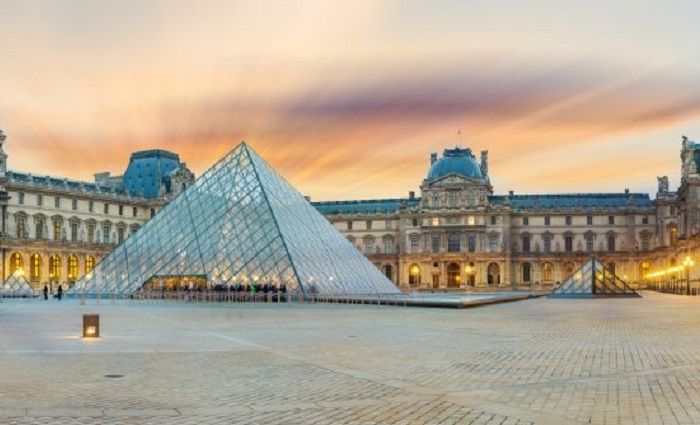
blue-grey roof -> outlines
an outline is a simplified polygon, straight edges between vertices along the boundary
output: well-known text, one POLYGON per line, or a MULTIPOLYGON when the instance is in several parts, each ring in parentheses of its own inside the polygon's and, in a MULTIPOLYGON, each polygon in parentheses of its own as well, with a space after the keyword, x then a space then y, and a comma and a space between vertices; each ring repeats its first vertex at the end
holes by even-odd
POLYGON ((317 202, 312 202, 312 204, 320 213, 329 215, 338 214, 357 214, 394 213, 398 211, 400 205, 404 204, 407 206, 414 206, 419 204, 421 198, 404 198, 402 199, 388 199, 366 200, 337 201, 317 202))
POLYGON ((45 186, 51 189, 60 190, 84 190, 90 192, 106 194, 127 195, 129 194, 122 189, 115 188, 108 186, 103 186, 90 182, 86 182, 67 179, 63 179, 49 176, 42 176, 13 171, 7 171, 6 175, 9 182, 13 182, 45 186))
MULTIPOLYGON (((568 194, 500 195, 489 196, 489 203, 496 205, 503 205, 508 204, 511 208, 520 210, 545 209, 620 209, 629 207, 644 208, 652 208, 653 204, 648 194, 636 193, 592 193, 588 194, 568 194)), ((320 212, 327 215, 348 214, 396 213, 400 205, 404 204, 409 207, 418 205, 421 198, 399 198, 397 199, 359 200, 341 201, 312 202, 313 206, 320 212)))
POLYGON ((592 193, 588 194, 563 194, 507 195, 498 195, 489 197, 489 202, 493 204, 499 205, 508 203, 513 209, 546 209, 603 208, 603 209, 632 207, 651 208, 653 204, 648 194, 636 193, 592 193))
POLYGON ((470 178, 475 178, 479 179, 483 177, 481 168, 472 154, 469 148, 462 149, 457 147, 453 149, 445 149, 443 153, 443 157, 434 162, 430 168, 427 178, 432 179, 440 178, 450 174, 455 173, 470 178))
POLYGON ((177 154, 163 150, 148 150, 134 153, 131 156, 128 168, 124 175, 124 187, 130 193, 148 198, 154 198, 160 195, 160 189, 163 184, 168 185, 170 181, 166 177, 172 172, 180 168, 180 160, 177 154))

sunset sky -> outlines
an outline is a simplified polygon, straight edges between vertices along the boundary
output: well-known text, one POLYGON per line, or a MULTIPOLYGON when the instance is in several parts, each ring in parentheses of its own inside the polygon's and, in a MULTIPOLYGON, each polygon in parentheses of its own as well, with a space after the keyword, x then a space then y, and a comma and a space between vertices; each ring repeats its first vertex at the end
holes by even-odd
POLYGON ((429 153, 459 144, 490 151, 490 169, 495 192, 541 193, 633 190, 655 193, 656 176, 667 174, 677 187, 681 134, 700 141, 700 0, 560 1, 556 0, 352 1, 58 1, 0 0, 0 126, 8 136, 6 147, 13 170, 91 180, 96 171, 124 172, 131 151, 160 147, 177 152, 198 175, 241 140, 245 140, 303 192, 316 200, 407 196, 427 173, 429 153))

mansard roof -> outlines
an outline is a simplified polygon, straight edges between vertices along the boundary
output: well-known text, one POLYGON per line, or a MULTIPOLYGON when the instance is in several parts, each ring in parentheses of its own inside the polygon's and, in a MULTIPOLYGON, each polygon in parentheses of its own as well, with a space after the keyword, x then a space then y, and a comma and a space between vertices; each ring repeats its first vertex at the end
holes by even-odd
POLYGON ((311 203, 317 210, 323 214, 373 214, 386 213, 390 214, 398 211, 400 205, 404 202, 406 206, 417 206, 420 202, 420 198, 396 198, 394 199, 360 200, 338 201, 314 202, 311 203))
MULTIPOLYGON (((31 185, 41 188, 42 187, 51 190, 81 192, 87 192, 90 194, 95 194, 117 196, 128 196, 132 198, 135 197, 123 189, 110 186, 99 185, 93 182, 88 182, 49 176, 43 176, 8 170, 6 174, 8 183, 13 183, 31 185)), ((139 196, 135 196, 138 199, 143 199, 139 196)))
MULTIPOLYGON (((496 205, 509 205, 512 209, 523 210, 536 210, 597 209, 621 209, 629 207, 644 208, 652 208, 653 204, 648 194, 638 193, 585 193, 583 194, 542 194, 520 195, 496 195, 488 197, 489 203, 496 205)), ((396 198, 394 199, 360 200, 313 202, 312 205, 323 214, 331 215, 348 214, 363 214, 396 213, 403 202, 408 207, 419 205, 421 198, 396 198)))

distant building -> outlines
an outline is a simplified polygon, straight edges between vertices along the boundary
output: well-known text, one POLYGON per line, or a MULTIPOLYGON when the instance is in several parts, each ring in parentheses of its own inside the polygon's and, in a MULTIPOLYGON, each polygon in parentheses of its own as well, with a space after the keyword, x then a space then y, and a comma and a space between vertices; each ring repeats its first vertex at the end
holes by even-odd
POLYGON ((194 175, 179 158, 177 154, 161 150, 152 150, 133 153, 124 176, 112 176, 108 173, 96 173, 94 182, 85 182, 56 177, 38 175, 7 170, 7 156, 3 149, 5 136, 0 130, 0 206, 2 213, 0 240, 3 280, 20 268, 33 287, 41 287, 46 283, 55 288, 59 284, 70 285, 85 273, 89 273, 101 258, 128 237, 194 181, 194 175))
POLYGON ((570 194, 494 194, 490 180, 487 151, 482 151, 478 161, 469 148, 446 149, 440 159, 436 153, 431 154, 427 176, 420 185, 421 197, 410 192, 407 198, 321 202, 313 203, 341 232, 397 285, 407 289, 485 289, 546 288, 564 280, 594 255, 619 276, 634 284, 643 284, 645 274, 652 270, 679 264, 683 256, 700 254, 690 241, 700 230, 700 176, 698 172, 700 146, 684 137, 681 156, 683 164, 681 185, 677 192, 670 191, 668 177, 660 177, 658 193, 653 201, 648 194, 630 192, 570 194))

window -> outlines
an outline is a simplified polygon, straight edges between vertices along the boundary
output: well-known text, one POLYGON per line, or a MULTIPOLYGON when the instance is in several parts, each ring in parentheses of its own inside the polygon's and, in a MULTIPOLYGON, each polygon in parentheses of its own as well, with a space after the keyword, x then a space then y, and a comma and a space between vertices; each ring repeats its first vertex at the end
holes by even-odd
POLYGON ((476 236, 471 234, 469 234, 467 239, 468 245, 468 251, 471 252, 475 252, 476 250, 476 236))
POLYGON ((60 241, 62 236, 62 222, 59 220, 54 220, 53 224, 54 240, 55 241, 60 241))
POLYGON ((88 224, 87 229, 87 238, 89 243, 94 243, 95 241, 95 225, 93 224, 88 224))
POLYGON ((124 240, 124 235, 125 231, 124 227, 119 226, 117 230, 117 241, 120 245, 124 240))
POLYGON ((412 221, 412 226, 414 227, 418 227, 418 220, 417 218, 413 218, 412 221))
POLYGON ((610 236, 609 234, 607 239, 608 245, 608 251, 613 252, 616 250, 615 243, 615 236, 611 234, 610 236))
POLYGON ((491 225, 495 225, 497 224, 497 220, 496 216, 491 216, 490 220, 491 224, 491 225))
MULTIPOLYGON (((353 222, 351 221, 347 221, 347 230, 353 230, 353 222)), ((153 211, 152 209, 151 212, 152 215, 150 216, 153 216, 153 211)))
POLYGON ((152 208, 150 210, 150 216, 152 219, 155 215, 155 210, 156 209, 152 208))
POLYGON ((522 222, 523 225, 525 226, 529 225, 529 217, 523 217, 522 222))
POLYGON ((432 217, 432 225, 434 226, 438 226, 439 224, 439 219, 438 217, 434 217, 433 219, 432 217))
POLYGON ((410 240, 411 252, 414 253, 419 253, 420 251, 420 236, 418 235, 412 235, 410 236, 410 240))
POLYGON ((26 238, 26 221, 25 217, 17 217, 16 219, 17 237, 21 239, 26 238))
POLYGON ((671 206, 670 209, 670 215, 674 216, 675 214, 676 216, 676 208, 673 206, 671 206))
POLYGON ((530 251, 530 236, 528 235, 526 235, 522 237, 522 248, 523 252, 529 253, 530 251))
POLYGON ((78 240, 78 224, 77 222, 73 222, 70 226, 71 226, 71 242, 77 242, 78 240))
POLYGON ((42 207, 43 205, 43 195, 39 194, 37 197, 37 206, 42 207))
POLYGON ((78 206, 78 202, 77 199, 72 199, 71 204, 72 210, 77 210, 78 206))
POLYGON ((568 225, 572 225, 572 217, 570 216, 566 216, 565 219, 565 224, 568 225))
POLYGON ((372 228, 372 222, 371 220, 367 220, 366 223, 366 228, 367 230, 371 230, 372 228))
POLYGON ((394 252, 394 239, 390 237, 386 237, 383 241, 384 245, 385 253, 389 254, 393 254, 394 252))
POLYGON ((68 281, 70 282, 74 282, 77 280, 78 274, 78 260, 76 256, 71 254, 68 258, 68 281))
POLYGON ((649 223, 649 217, 647 216, 643 216, 642 219, 642 224, 644 225, 648 225, 649 223))
POLYGON ((549 216, 545 216, 544 219, 544 224, 547 226, 549 226, 551 221, 549 216))
POLYGON ((585 235, 586 245, 586 251, 590 253, 594 251, 594 242, 595 236, 593 233, 589 233, 585 235))
POLYGON ((103 208, 103 213, 105 214, 109 214, 109 205, 108 203, 104 203, 103 208))
POLYGON ((103 235, 102 233, 103 239, 103 243, 109 243, 110 241, 110 233, 111 229, 109 224, 105 224, 104 226, 103 224, 103 235))
POLYGON ((10 275, 12 275, 19 271, 19 273, 23 273, 23 260, 22 256, 18 253, 13 253, 10 257, 10 275))
POLYGON ((370 237, 371 238, 365 238, 364 241, 365 246, 364 246, 366 255, 367 254, 370 254, 374 252, 374 239, 370 237))
POLYGON ((24 205, 24 200, 25 194, 23 192, 19 192, 18 195, 18 204, 20 205, 24 205))
POLYGON ((471 226, 475 225, 475 217, 473 216, 468 216, 467 219, 467 224, 471 226))
POLYGON ((459 203, 458 193, 456 192, 449 192, 448 197, 448 206, 451 208, 457 208, 459 203))
POLYGON ((44 239, 44 220, 42 219, 36 219, 35 222, 35 239, 44 239))
POLYGON ((613 216, 608 216, 608 224, 610 225, 614 225, 615 223, 615 217, 613 216))
POLYGON ((460 252, 461 250, 460 236, 457 234, 451 234, 448 239, 448 252, 460 252))
POLYGON ((587 216, 587 225, 593 225, 593 216, 589 216, 591 215, 587 216))
POLYGON ((420 275, 420 267, 416 264, 412 264, 409 268, 409 284, 411 287, 415 287, 420 285, 420 280, 421 282, 420 275))
POLYGON ((89 201, 89 212, 94 212, 94 203, 93 201, 89 201))
POLYGON ((61 201, 60 197, 56 196, 55 198, 54 196, 54 207, 58 209, 59 207, 60 209, 61 201))
POLYGON ((669 231, 669 237, 670 243, 671 245, 675 245, 677 241, 677 228, 675 225, 671 227, 669 231))
POLYGON ((522 278, 523 282, 531 282, 531 264, 529 263, 524 263, 522 266, 522 278))
POLYGON ((91 273, 94 268, 95 264, 95 258, 91 256, 87 256, 85 262, 85 272, 87 273, 91 273))
POLYGON ((553 280, 553 267, 552 263, 546 262, 542 264, 542 281, 547 283, 551 283, 553 280))
POLYGON ((543 236, 543 244, 544 252, 547 253, 551 252, 551 242, 552 238, 551 234, 546 234, 544 235, 543 236))
POLYGON ((490 252, 498 252, 499 250, 498 244, 499 240, 499 236, 496 234, 493 234, 489 235, 489 248, 490 252))
POLYGON ((119 216, 123 216, 123 205, 119 205, 118 208, 118 212, 119 216))
POLYGON ((30 278, 32 282, 39 282, 41 279, 41 256, 38 254, 33 254, 30 258, 30 278))
POLYGON ((644 232, 641 236, 641 247, 642 251, 646 252, 649 251, 650 247, 650 235, 644 232))
POLYGON ((440 236, 438 235, 433 235, 432 238, 432 252, 435 253, 439 253, 440 251, 440 236))
POLYGON ((59 256, 55 254, 52 254, 49 259, 49 279, 54 280, 59 280, 61 276, 61 260, 59 256))
POLYGON ((132 215, 133 217, 137 217, 137 207, 133 207, 132 210, 132 215))
POLYGON ((565 247, 565 251, 568 252, 572 252, 573 250, 573 235, 568 234, 564 236, 565 247))
POLYGON ((393 225, 391 220, 385 220, 385 229, 387 229, 388 230, 393 228, 393 225))

